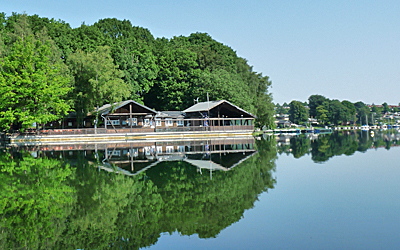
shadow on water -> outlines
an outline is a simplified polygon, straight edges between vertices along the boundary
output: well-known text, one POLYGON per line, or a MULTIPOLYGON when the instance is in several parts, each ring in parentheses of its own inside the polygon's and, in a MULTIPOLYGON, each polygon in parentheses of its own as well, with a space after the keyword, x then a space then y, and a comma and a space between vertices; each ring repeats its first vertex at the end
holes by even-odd
POLYGON ((172 233, 177 231, 182 235, 191 235, 196 234, 201 238, 214 238, 225 228, 241 219, 245 210, 251 209, 260 194, 274 188, 276 181, 273 176, 275 169, 276 149, 274 140, 256 140, 252 137, 242 140, 231 140, 227 139, 210 141, 139 143, 127 143, 88 145, 49 145, 1 148, 0 157, 0 187, 2 191, 0 199, 0 249, 137 249, 155 244, 162 233, 172 233))

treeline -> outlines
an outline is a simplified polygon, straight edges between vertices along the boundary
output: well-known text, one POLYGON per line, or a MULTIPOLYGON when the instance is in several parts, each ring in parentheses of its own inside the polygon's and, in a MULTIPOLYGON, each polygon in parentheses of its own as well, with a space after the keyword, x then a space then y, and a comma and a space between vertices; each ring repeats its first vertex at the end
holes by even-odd
POLYGON ((331 100, 321 95, 312 95, 308 98, 308 102, 302 102, 294 100, 288 104, 284 103, 283 105, 277 104, 275 106, 275 114, 288 114, 291 122, 298 124, 303 124, 308 123, 308 118, 315 118, 321 125, 336 125, 359 124, 374 123, 374 121, 381 118, 384 114, 392 111, 396 112, 400 111, 398 108, 391 109, 386 102, 382 104, 382 107, 378 107, 374 105, 370 108, 364 103, 360 101, 353 103, 346 100, 340 101, 335 99, 331 100))
POLYGON ((268 77, 254 71, 244 58, 240 58, 231 48, 216 41, 204 33, 194 33, 187 37, 183 36, 169 38, 154 38, 150 31, 144 28, 133 26, 129 20, 119 20, 112 18, 100 20, 92 25, 83 24, 77 28, 71 28, 69 24, 63 21, 45 18, 39 16, 13 13, 10 17, 0 12, 0 130, 9 129, 11 125, 24 129, 35 123, 39 125, 58 120, 73 110, 80 120, 90 111, 104 104, 131 99, 157 110, 182 110, 192 105, 197 98, 201 101, 205 101, 208 92, 211 100, 225 99, 256 115, 258 125, 273 125, 273 110, 272 97, 268 90, 272 83, 268 77))

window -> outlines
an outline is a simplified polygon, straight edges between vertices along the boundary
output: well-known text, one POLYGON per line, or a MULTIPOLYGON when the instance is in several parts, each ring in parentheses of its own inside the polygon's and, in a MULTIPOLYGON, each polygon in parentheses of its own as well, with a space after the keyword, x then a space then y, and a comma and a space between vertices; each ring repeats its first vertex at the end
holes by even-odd
POLYGON ((162 152, 162 146, 157 146, 156 150, 157 154, 161 154, 162 152))
POLYGON ((166 119, 165 122, 165 126, 173 126, 173 122, 172 119, 166 119))
POLYGON ((184 125, 184 121, 180 119, 181 120, 177 120, 177 126, 183 126, 184 125))
POLYGON ((156 119, 156 126, 161 126, 161 119, 156 119))
POLYGON ((174 147, 172 146, 166 146, 166 153, 170 153, 174 152, 174 147))
POLYGON ((111 124, 109 119, 107 122, 107 125, 112 125, 110 124, 115 125, 120 125, 120 120, 111 120, 111 124))
POLYGON ((148 119, 144 119, 144 124, 145 126, 149 126, 150 124, 150 120, 148 119))
POLYGON ((130 155, 131 154, 135 157, 139 156, 138 155, 138 148, 134 148, 129 150, 130 151, 130 155))
MULTIPOLYGON (((130 118, 125 119, 127 120, 122 120, 122 125, 130 125, 130 118)), ((137 126, 137 118, 132 118, 132 124, 133 126, 137 126)))
POLYGON ((119 150, 108 150, 108 155, 116 156, 120 156, 121 155, 121 151, 119 150))
POLYGON ((68 122, 68 126, 72 126, 72 122, 68 122))
POLYGON ((177 146, 177 151, 180 152, 185 152, 185 146, 177 146))

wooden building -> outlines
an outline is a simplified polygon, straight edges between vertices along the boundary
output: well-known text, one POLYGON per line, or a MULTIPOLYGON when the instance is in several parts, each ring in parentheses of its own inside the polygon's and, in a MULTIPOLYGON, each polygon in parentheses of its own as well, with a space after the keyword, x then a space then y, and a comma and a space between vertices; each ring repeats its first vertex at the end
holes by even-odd
POLYGON ((211 131, 216 130, 254 130, 254 121, 257 117, 252 114, 225 100, 220 100, 218 101, 214 101, 204 102, 198 103, 194 105, 183 111, 186 114, 185 119, 189 126, 209 127, 211 131))
POLYGON ((101 134, 126 133, 188 132, 215 131, 244 131, 249 132, 254 130, 254 115, 225 100, 205 102, 198 103, 190 107, 183 111, 156 111, 132 100, 129 100, 118 103, 104 105, 97 110, 88 114, 83 120, 83 124, 78 124, 76 116, 73 112, 63 119, 62 122, 55 122, 45 127, 49 128, 41 133, 52 135, 59 134, 101 134))
POLYGON ((185 119, 185 114, 181 111, 160 111, 162 112, 158 112, 155 118, 156 130, 156 132, 175 131, 173 130, 177 131, 179 130, 185 126, 184 117, 185 119))
POLYGON ((115 103, 114 105, 106 104, 101 107, 96 111, 98 116, 103 120, 103 124, 105 129, 110 129, 121 130, 118 132, 135 132, 144 131, 153 132, 155 127, 155 118, 157 111, 143 105, 132 100, 128 100, 120 103, 115 103))

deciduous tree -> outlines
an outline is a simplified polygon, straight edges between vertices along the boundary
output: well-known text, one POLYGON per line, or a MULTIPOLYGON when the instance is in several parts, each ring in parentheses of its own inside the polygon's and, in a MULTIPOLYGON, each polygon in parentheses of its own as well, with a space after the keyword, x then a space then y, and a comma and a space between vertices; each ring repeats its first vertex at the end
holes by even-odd
POLYGON ((42 43, 31 35, 23 39, 19 38, 12 47, 10 54, 1 61, 0 84, 0 125, 1 129, 9 129, 12 123, 17 124, 16 128, 26 129, 34 124, 43 124, 60 119, 63 116, 71 109, 65 99, 71 90, 69 77, 63 69, 62 62, 51 60, 50 42, 42 43))

